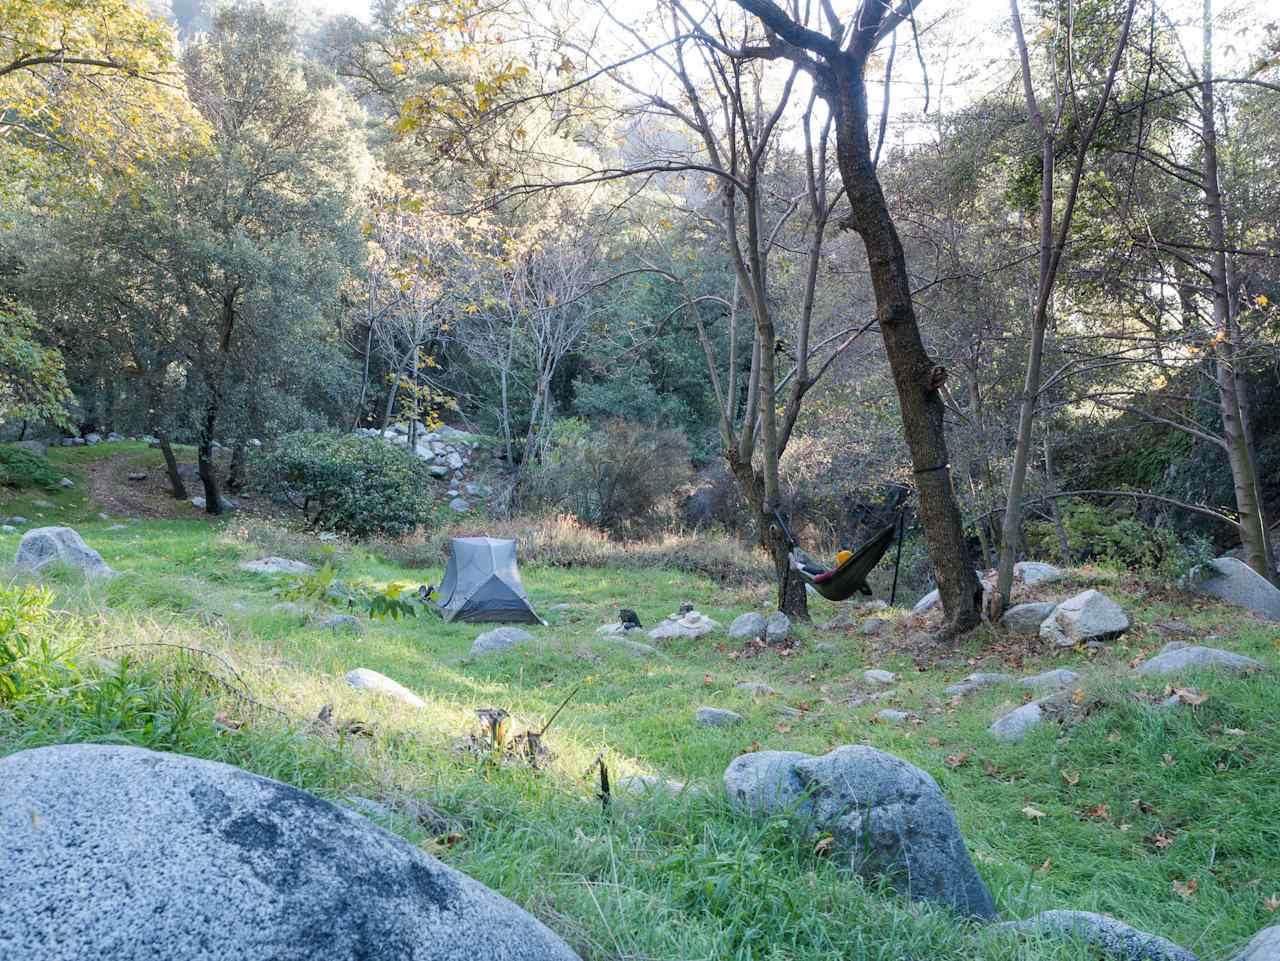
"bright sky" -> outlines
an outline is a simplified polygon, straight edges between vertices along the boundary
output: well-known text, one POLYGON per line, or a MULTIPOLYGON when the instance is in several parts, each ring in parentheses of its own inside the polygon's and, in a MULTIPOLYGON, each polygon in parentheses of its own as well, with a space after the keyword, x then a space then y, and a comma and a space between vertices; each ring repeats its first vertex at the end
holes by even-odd
MULTIPOLYGON (((952 108, 990 91, 1017 75, 1017 65, 1009 22, 1009 0, 924 0, 917 9, 929 79, 930 114, 939 106, 952 108)), ((1257 50, 1264 22, 1273 20, 1276 0, 1214 0, 1219 26, 1215 48, 1220 72, 1240 65, 1240 59, 1257 50)), ((918 113, 924 105, 925 83, 907 29, 900 29, 891 107, 895 118, 918 113)), ((1200 38, 1199 20, 1205 0, 1163 0, 1162 9, 1177 22, 1189 25, 1181 31, 1183 44, 1194 60, 1199 60, 1200 38)), ((347 14, 367 19, 371 0, 300 0, 329 15, 347 14)), ((606 0, 613 15, 628 22, 653 10, 651 0, 606 0)), ((602 19, 595 3, 582 2, 583 21, 602 19)), ((1032 0, 1019 0, 1024 20, 1031 16, 1032 0)), ((853 6, 854 0, 837 0, 836 6, 841 12, 853 6)), ((879 97, 880 84, 875 82, 869 92, 873 98, 879 97)), ((618 30, 605 21, 602 32, 607 34, 618 30)), ((905 118, 894 125, 901 131, 909 129, 905 118)), ((541 0, 529 0, 535 8, 541 0)))

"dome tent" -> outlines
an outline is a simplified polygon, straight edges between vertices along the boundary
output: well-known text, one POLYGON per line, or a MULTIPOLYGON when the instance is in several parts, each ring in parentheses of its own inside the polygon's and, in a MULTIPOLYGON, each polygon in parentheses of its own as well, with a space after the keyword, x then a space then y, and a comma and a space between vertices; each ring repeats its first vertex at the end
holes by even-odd
POLYGON ((446 622, 458 621, 476 623, 504 622, 543 623, 533 609, 522 584, 516 564, 516 544, 514 540, 482 537, 452 538, 451 554, 439 592, 438 609, 446 622))

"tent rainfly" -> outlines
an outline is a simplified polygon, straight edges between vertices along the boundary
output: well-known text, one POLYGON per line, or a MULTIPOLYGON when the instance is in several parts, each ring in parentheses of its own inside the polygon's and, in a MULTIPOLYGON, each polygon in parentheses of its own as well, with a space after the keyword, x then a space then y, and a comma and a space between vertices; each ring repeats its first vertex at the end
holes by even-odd
POLYGON ((494 623, 500 622, 543 623, 533 609, 520 579, 516 559, 516 544, 514 540, 482 537, 452 538, 451 555, 439 592, 438 609, 446 622, 494 623))

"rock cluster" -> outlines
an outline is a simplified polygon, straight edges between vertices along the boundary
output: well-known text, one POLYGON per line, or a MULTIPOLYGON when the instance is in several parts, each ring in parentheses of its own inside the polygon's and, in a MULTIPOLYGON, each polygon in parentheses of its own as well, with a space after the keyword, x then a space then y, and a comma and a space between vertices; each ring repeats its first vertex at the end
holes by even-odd
MULTIPOLYGON (((432 432, 419 423, 416 432, 413 453, 429 465, 430 474, 439 479, 461 480, 466 468, 475 461, 479 446, 467 433, 445 426, 432 432)), ((394 424, 385 433, 375 428, 356 428, 355 433, 365 436, 378 437, 393 445, 408 448, 410 431, 406 424, 394 424)), ((450 507, 457 513, 466 513, 470 504, 454 490, 450 507)), ((466 490, 473 496, 483 496, 487 491, 477 484, 468 484, 466 490)))

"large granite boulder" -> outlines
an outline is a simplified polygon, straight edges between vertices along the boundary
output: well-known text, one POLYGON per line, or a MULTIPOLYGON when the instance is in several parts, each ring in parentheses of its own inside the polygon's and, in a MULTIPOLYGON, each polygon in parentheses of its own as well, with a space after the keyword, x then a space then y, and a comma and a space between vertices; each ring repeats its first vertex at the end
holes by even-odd
POLYGON ((1240 954, 1235 957, 1232 961, 1280 961, 1280 923, 1260 930, 1249 942, 1240 954))
POLYGON ((741 715, 730 710, 707 706, 697 708, 695 715, 696 722, 702 725, 717 727, 731 727, 743 723, 744 719, 741 715))
POLYGON ((1097 590, 1090 589, 1061 602, 1039 627, 1039 637, 1059 647, 1071 647, 1077 644, 1108 640, 1117 636, 1129 628, 1129 620, 1123 609, 1114 601, 1097 590))
POLYGON ((1052 614, 1057 605, 1051 602, 1034 602, 1015 605, 1007 609, 1000 620, 1000 624, 1004 629, 1016 634, 1033 635, 1037 634, 1043 621, 1052 614))
POLYGON ((1196 585, 1196 590, 1252 611, 1270 620, 1280 620, 1280 590, 1242 561, 1232 557, 1221 557, 1212 562, 1213 571, 1196 585))
POLYGON ((63 526, 52 526, 32 529, 25 533, 19 544, 14 561, 16 567, 36 573, 52 563, 63 563, 81 571, 88 577, 93 578, 114 576, 115 572, 107 565, 99 553, 88 546, 75 530, 63 526))
POLYGON ((476 638, 470 650, 470 657, 475 657, 508 651, 522 644, 534 641, 534 635, 520 628, 512 627, 501 627, 483 633, 476 638))
POLYGON ((896 757, 865 746, 842 746, 819 758, 799 752, 762 751, 738 756, 725 771, 724 784, 731 804, 741 812, 765 816, 793 810, 809 835, 830 832, 836 847, 850 856, 853 868, 866 875, 887 875, 898 890, 915 900, 938 901, 969 917, 994 918, 995 910, 990 893, 971 862, 951 808, 935 781, 925 772, 896 757))
POLYGON ((1050 910, 1025 920, 998 925, 991 930, 1009 930, 1077 939, 1120 961, 1198 961, 1195 955, 1167 939, 1141 931, 1113 918, 1092 912, 1064 910, 1050 910))
POLYGON ((780 611, 775 611, 768 616, 765 621, 765 639, 769 645, 779 645, 786 642, 791 632, 792 622, 788 615, 780 611))
POLYGON ((1045 715, 1039 702, 1033 701, 1011 710, 1001 716, 990 726, 989 731, 997 740, 1007 743, 1014 743, 1020 741, 1041 724, 1045 715))
POLYGON ((297 788, 224 764, 118 745, 64 745, 21 752, 0 760, 0 830, 5 838, 5 870, 0 873, 0 898, 6 906, 0 953, 7 961, 78 961, 89 958, 147 961, 258 959, 288 961, 577 961, 574 952, 546 927, 505 898, 349 810, 344 810, 297 788))
POLYGON ((1225 670, 1236 673, 1264 670, 1264 664, 1246 656, 1210 647, 1190 645, 1179 642, 1171 642, 1154 656, 1139 666, 1138 673, 1143 676, 1163 676, 1190 670, 1225 670))

